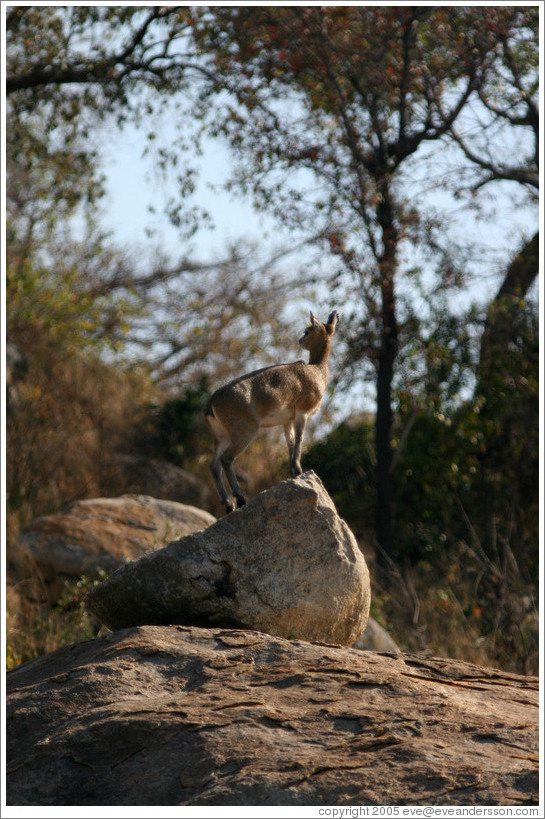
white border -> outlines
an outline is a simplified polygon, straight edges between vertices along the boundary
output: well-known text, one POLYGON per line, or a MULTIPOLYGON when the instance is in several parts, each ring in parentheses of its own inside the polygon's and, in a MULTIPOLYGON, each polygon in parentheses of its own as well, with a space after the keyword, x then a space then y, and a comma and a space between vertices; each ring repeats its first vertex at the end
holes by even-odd
MULTIPOLYGON (((6 332, 5 265, 6 228, 5 223, 5 181, 6 175, 5 152, 5 16, 7 3, 2 0, 1 27, 2 78, 1 89, 1 126, 2 144, 1 167, 1 231, 2 263, 0 315, 2 396, 1 405, 1 461, 0 466, 1 506, 1 568, 3 585, 6 577, 5 532, 5 480, 6 476, 5 447, 5 336, 6 332)), ((185 817, 285 817, 319 817, 320 807, 225 807, 205 808, 196 806, 171 808, 162 806, 145 808, 110 806, 116 817, 185 817)), ((107 815, 108 805, 97 808, 77 807, 77 815, 71 807, 7 807, 5 801, 5 666, 6 648, 5 629, 6 625, 5 608, 2 604, 2 660, 1 743, 0 816, 28 818, 35 817, 95 817, 107 815)), ((544 345, 543 317, 545 313, 543 278, 544 242, 542 234, 540 245, 540 266, 539 294, 540 316, 540 497, 545 498, 544 463, 543 367, 544 345)), ((486 816, 485 809, 459 807, 444 814, 441 808, 415 806, 409 809, 399 808, 395 812, 375 814, 379 816, 486 816)), ((540 661, 540 799, 539 815, 543 815, 545 802, 543 761, 544 755, 543 698, 545 665, 542 651, 540 661)), ((538 6, 540 11, 540 87, 543 88, 544 70, 543 64, 544 10, 543 3, 515 0, 515 2, 472 2, 472 6, 538 6)), ((545 502, 540 509, 540 591, 539 595, 540 615, 540 636, 543 637, 544 571, 544 540, 545 502)), ((253 5, 248 3, 187 3, 155 2, 131 3, 121 0, 121 2, 97 2, 96 6, 154 6, 187 5, 236 6, 253 5)), ((431 5, 427 3, 399 2, 395 4, 386 2, 346 3, 282 2, 264 4, 280 6, 307 5, 367 5, 376 6, 431 5)), ((531 816, 531 810, 512 806, 498 806, 488 815, 501 816, 531 816)), ((343 808, 337 808, 336 819, 373 815, 370 808, 343 808)), ((13 2, 8 6, 86 6, 86 2, 53 2, 49 3, 13 2)), ((467 0, 458 0, 448 3, 441 0, 432 4, 438 6, 467 6, 467 0)), ((541 186, 540 195, 540 225, 544 224, 544 194, 541 186)), ((543 136, 540 140, 540 168, 544 167, 543 136)), ((328 816, 334 817, 332 807, 328 816)))

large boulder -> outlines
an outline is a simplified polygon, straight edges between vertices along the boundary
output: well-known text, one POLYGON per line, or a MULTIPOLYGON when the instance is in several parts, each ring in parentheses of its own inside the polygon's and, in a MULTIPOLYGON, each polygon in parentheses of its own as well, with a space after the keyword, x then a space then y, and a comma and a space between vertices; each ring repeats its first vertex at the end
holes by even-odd
POLYGON ((115 498, 98 498, 73 502, 65 511, 37 518, 23 529, 12 553, 12 559, 19 579, 29 578, 20 587, 31 596, 36 595, 36 584, 32 579, 37 568, 40 577, 39 589, 45 588, 52 603, 60 593, 64 579, 85 576, 97 579, 102 572, 111 572, 124 563, 163 546, 171 540, 210 526, 216 519, 212 514, 191 506, 140 495, 126 495, 115 498))
POLYGON ((123 567, 89 592, 87 604, 90 611, 112 629, 148 624, 176 624, 249 628, 284 637, 351 645, 362 633, 367 622, 370 600, 369 573, 363 556, 348 526, 337 514, 332 501, 317 476, 311 471, 295 479, 281 482, 256 496, 243 508, 223 518, 204 531, 190 535, 123 567))
POLYGON ((487 805, 538 805, 539 780, 539 680, 455 661, 361 652, 351 649, 287 641, 257 632, 173 627, 144 627, 113 633, 30 662, 7 674, 6 719, 6 772, 7 804, 21 806, 150 806, 487 805))

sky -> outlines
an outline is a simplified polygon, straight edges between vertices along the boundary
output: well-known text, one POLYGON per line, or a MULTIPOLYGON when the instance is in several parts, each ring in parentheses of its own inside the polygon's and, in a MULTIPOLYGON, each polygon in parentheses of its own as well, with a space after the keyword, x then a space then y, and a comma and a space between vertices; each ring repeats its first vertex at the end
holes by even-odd
MULTIPOLYGON (((174 179, 169 182, 158 178, 152 157, 143 155, 146 147, 146 138, 143 132, 130 125, 121 133, 111 132, 104 152, 107 196, 105 211, 107 223, 121 243, 144 242, 149 245, 145 230, 153 229, 153 242, 159 242, 162 248, 175 255, 185 253, 186 245, 181 242, 177 229, 172 226, 163 211, 168 195, 177 195, 174 179), (154 206, 155 213, 150 215, 148 205, 154 206)), ((199 257, 221 256, 227 244, 243 237, 259 240, 277 239, 282 230, 270 216, 256 213, 250 202, 220 189, 221 184, 227 181, 231 165, 228 149, 219 142, 208 142, 203 156, 195 160, 200 166, 199 180, 193 203, 209 211, 215 224, 215 229, 201 229, 193 242, 199 257)))
MULTIPOLYGON (((177 229, 172 226, 163 211, 168 195, 176 195, 174 181, 159 179, 150 156, 143 156, 147 141, 144 132, 128 125, 123 132, 111 131, 104 149, 107 197, 104 206, 105 222, 120 244, 148 246, 155 244, 174 256, 186 254, 187 245, 181 241, 177 229), (151 227, 154 233, 150 241, 145 233, 151 227), (155 214, 149 214, 149 204, 155 208, 155 214)), ((408 187, 414 197, 450 214, 454 221, 453 241, 474 241, 481 245, 481 255, 475 262, 478 277, 466 297, 491 298, 497 288, 501 272, 523 235, 530 237, 537 229, 538 215, 534 206, 523 207, 520 202, 521 188, 515 183, 503 183, 490 186, 486 194, 489 200, 489 210, 496 214, 485 222, 479 221, 466 202, 456 202, 442 190, 435 187, 428 162, 419 159, 412 167, 408 187)), ((192 202, 209 211, 215 224, 215 230, 204 228, 191 240, 196 256, 202 260, 222 256, 228 244, 242 238, 254 239, 264 247, 273 243, 294 241, 292 236, 269 215, 255 212, 251 202, 221 189, 230 174, 231 161, 228 149, 222 143, 209 141, 205 146, 204 155, 198 159, 201 176, 192 202)))

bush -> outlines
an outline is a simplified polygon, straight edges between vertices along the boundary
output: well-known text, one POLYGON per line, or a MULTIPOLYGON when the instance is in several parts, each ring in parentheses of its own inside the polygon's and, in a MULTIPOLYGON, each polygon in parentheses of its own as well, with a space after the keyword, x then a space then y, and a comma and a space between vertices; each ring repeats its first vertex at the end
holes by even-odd
POLYGON ((16 586, 8 586, 7 611, 6 667, 8 671, 22 663, 55 650, 61 646, 92 639, 104 628, 99 626, 88 613, 83 603, 86 591, 101 580, 93 580, 84 576, 77 580, 65 583, 64 591, 58 604, 52 607, 45 604, 31 601, 22 595, 18 594, 16 586))
POLYGON ((328 492, 334 499, 340 514, 348 521, 358 537, 371 537, 374 530, 376 511, 376 486, 375 471, 376 461, 374 443, 374 425, 372 417, 364 416, 357 419, 343 422, 326 437, 310 446, 304 455, 304 468, 314 470, 319 476, 328 492))
POLYGON ((204 407, 209 394, 207 379, 203 377, 196 386, 187 388, 180 396, 165 399, 159 406, 151 407, 134 433, 133 442, 138 451, 151 457, 162 459, 173 463, 178 466, 187 468, 190 462, 201 454, 206 431, 203 413, 204 407))

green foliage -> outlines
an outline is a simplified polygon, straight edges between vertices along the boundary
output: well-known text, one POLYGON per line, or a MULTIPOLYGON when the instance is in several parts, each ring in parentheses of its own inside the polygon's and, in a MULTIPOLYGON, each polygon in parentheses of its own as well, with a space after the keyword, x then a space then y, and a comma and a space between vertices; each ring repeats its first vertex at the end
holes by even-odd
POLYGON ((376 463, 374 440, 374 424, 372 418, 343 422, 330 433, 327 437, 316 442, 307 449, 304 456, 304 468, 316 471, 327 490, 334 498, 340 513, 349 523, 359 537, 367 537, 374 531, 376 512, 376 481, 375 477, 376 463))
POLYGON ((398 534, 394 559, 407 560, 414 563, 421 559, 431 560, 444 552, 444 546, 451 524, 452 516, 456 511, 455 497, 466 473, 464 469, 460 474, 459 461, 464 459, 463 440, 452 428, 452 420, 440 413, 431 413, 423 411, 414 419, 407 442, 400 454, 397 463, 396 527, 398 534))
POLYGON ((472 307, 456 315, 441 299, 435 304, 429 305, 418 313, 413 306, 404 305, 404 313, 400 331, 400 347, 395 381, 396 395, 400 413, 410 418, 413 412, 421 409, 431 412, 443 412, 460 405, 460 395, 467 395, 474 390, 478 338, 482 332, 482 312, 472 307))
POLYGON ((192 459, 202 453, 204 432, 203 409, 209 393, 207 378, 203 377, 195 387, 188 387, 180 397, 168 399, 157 408, 150 412, 134 435, 135 446, 141 451, 145 452, 151 457, 167 460, 181 467, 187 467, 192 459))
POLYGON ((55 606, 33 603, 20 597, 11 597, 12 610, 8 601, 8 631, 6 643, 6 670, 11 670, 19 665, 63 646, 91 639, 97 636, 98 626, 89 614, 84 604, 85 596, 89 589, 105 578, 91 579, 85 575, 75 580, 66 580, 60 600, 55 606))
POLYGON ((134 319, 142 314, 142 307, 128 288, 111 291, 105 284, 105 279, 115 262, 115 251, 102 245, 102 236, 88 235, 82 242, 68 238, 63 252, 56 244, 42 245, 41 250, 51 253, 50 260, 14 258, 14 247, 6 278, 7 316, 9 332, 14 339, 29 335, 32 327, 35 334, 45 334, 53 342, 63 346, 68 350, 86 349, 98 354, 107 350, 122 351, 128 333, 134 319))

